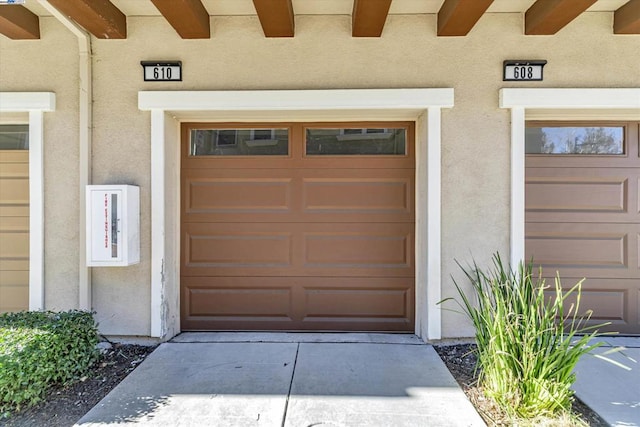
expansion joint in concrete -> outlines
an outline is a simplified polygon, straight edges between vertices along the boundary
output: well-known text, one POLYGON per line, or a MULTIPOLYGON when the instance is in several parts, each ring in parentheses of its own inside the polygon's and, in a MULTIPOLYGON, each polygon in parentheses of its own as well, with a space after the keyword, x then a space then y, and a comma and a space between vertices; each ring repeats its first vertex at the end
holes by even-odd
POLYGON ((297 343, 296 354, 294 359, 290 382, 284 408, 282 422, 281 426, 284 427, 287 415, 287 411, 290 397, 291 395, 295 373, 299 350, 300 348, 300 343, 297 343))

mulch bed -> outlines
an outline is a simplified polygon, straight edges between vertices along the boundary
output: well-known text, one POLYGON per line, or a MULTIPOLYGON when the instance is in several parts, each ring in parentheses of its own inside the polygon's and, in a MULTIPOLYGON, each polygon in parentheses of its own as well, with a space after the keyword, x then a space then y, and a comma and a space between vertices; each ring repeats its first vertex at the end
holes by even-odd
POLYGON ((141 363, 156 347, 147 346, 114 344, 112 348, 106 351, 86 376, 79 381, 68 386, 61 386, 51 388, 43 401, 32 407, 14 414, 8 419, 0 419, 0 425, 10 427, 71 427, 141 363))
MULTIPOLYGON (((475 349, 475 344, 459 344, 455 345, 443 345, 433 346, 478 412, 489 426, 511 425, 512 424, 492 401, 484 397, 481 390, 477 385, 477 375, 475 374, 476 358, 473 352, 475 349)), ((590 426, 599 427, 608 427, 608 424, 596 413, 575 396, 572 411, 578 415, 590 426)))

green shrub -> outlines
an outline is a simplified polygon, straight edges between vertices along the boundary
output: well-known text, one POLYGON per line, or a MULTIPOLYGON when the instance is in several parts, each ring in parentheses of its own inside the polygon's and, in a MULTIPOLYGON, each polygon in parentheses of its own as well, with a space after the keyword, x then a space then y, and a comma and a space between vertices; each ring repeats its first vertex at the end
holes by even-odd
POLYGON ((97 327, 92 313, 83 311, 53 312, 34 312, 7 313, 0 315, 0 413, 31 405, 41 400, 48 387, 56 383, 65 383, 80 376, 91 366, 98 356, 96 345, 98 341, 97 327))
POLYGON ((588 326, 586 322, 590 319, 591 313, 579 314, 582 280, 567 291, 563 290, 558 275, 555 280, 555 286, 550 289, 539 275, 533 276, 533 262, 524 266, 520 264, 517 271, 505 268, 500 257, 497 253, 493 258, 493 268, 485 273, 474 262, 472 271, 461 267, 470 281, 475 292, 475 298, 467 296, 459 285, 453 280, 462 300, 462 309, 474 324, 476 332, 479 384, 487 396, 491 398, 510 416, 528 418, 542 415, 550 416, 570 410, 573 394, 571 386, 575 380, 573 369, 582 355, 597 347, 600 343, 589 345, 590 340, 598 335, 597 328, 604 325, 588 326), (574 305, 568 302, 569 297, 576 299, 574 305))

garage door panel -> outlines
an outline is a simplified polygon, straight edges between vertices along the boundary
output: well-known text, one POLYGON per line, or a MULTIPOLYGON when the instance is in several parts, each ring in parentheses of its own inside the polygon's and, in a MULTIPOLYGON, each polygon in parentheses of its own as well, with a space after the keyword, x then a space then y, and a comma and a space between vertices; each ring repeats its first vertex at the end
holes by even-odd
POLYGON ((28 261, 20 261, 12 263, 0 262, 0 278, 2 283, 0 285, 0 313, 12 311, 19 311, 28 309, 29 297, 29 280, 28 261), (18 268, 13 270, 6 268, 8 267, 18 268))
MULTIPOLYGON (((584 276, 591 278, 602 277, 633 277, 637 275, 638 265, 638 232, 629 233, 629 226, 624 224, 569 224, 555 223, 551 224, 533 223, 527 225, 525 241, 527 259, 533 259, 552 275, 557 270, 563 276, 579 277, 584 276)), ((635 226, 636 231, 640 226, 635 226)))
POLYGON ((18 262, 13 265, 15 267, 19 267, 20 269, 11 270, 9 269, 1 269, 4 265, 0 266, 0 276, 2 276, 3 285, 12 286, 27 286, 29 280, 28 261, 21 261, 23 262, 18 262))
POLYGON ((29 213, 29 208, 28 204, 26 205, 10 205, 12 204, 3 205, 0 201, 0 224, 5 218, 16 217, 25 217, 28 221, 29 213))
POLYGON ((629 169, 613 168, 599 170, 592 168, 527 168, 526 189, 526 220, 530 222, 548 222, 552 221, 567 222, 636 222, 638 201, 638 173, 629 169))
POLYGON ((409 215, 412 210, 411 198, 412 190, 411 178, 402 179, 360 178, 305 178, 303 184, 303 208, 305 213, 320 213, 333 214, 338 213, 361 214, 391 213, 397 215, 409 215))
POLYGON ((27 216, 10 216, 0 217, 0 234, 4 231, 29 231, 29 218, 27 212, 27 216))
POLYGON ((183 263, 182 274, 186 276, 342 276, 368 276, 409 277, 414 275, 414 260, 413 224, 336 224, 264 223, 242 224, 194 223, 183 225, 183 263))
POLYGON ((540 178, 529 178, 527 182, 527 195, 528 201, 526 206, 529 211, 559 211, 593 213, 609 212, 622 213, 626 211, 625 202, 628 196, 627 192, 628 184, 627 179, 576 179, 540 178))
POLYGON ((211 178, 196 180, 186 180, 187 190, 185 194, 185 214, 201 213, 208 214, 233 214, 244 213, 261 214, 275 212, 288 214, 291 210, 291 190, 292 180, 288 178, 265 178, 253 179, 231 178, 211 178))
POLYGON ((379 234, 370 230, 363 230, 359 233, 349 231, 340 233, 333 231, 321 233, 304 233, 304 267, 313 268, 333 269, 340 268, 377 268, 412 269, 412 242, 411 233, 402 234, 401 226, 394 234, 379 234))
POLYGON ((16 150, 10 149, 12 150, 0 150, 0 163, 1 165, 0 170, 4 168, 5 164, 18 163, 27 164, 27 169, 28 171, 29 154, 29 150, 15 149, 16 150))
POLYGON ((414 171, 399 169, 344 169, 338 170, 316 169, 292 169, 288 170, 256 169, 204 170, 186 170, 183 174, 183 222, 190 222, 369 222, 414 222, 414 171))
POLYGON ((28 178, 29 172, 29 163, 6 163, 0 162, 0 178, 28 178))
MULTIPOLYGON (((583 280, 579 313, 585 315, 590 310, 592 311, 591 318, 587 325, 600 325, 606 323, 610 324, 599 328, 600 332, 615 331, 622 333, 637 333, 640 322, 638 315, 638 301, 634 300, 640 295, 640 284, 635 279, 616 279, 606 278, 604 279, 587 279, 583 280)), ((562 282, 565 292, 578 282, 581 278, 562 277, 562 282)), ((575 306, 578 295, 567 296, 566 306, 575 306)), ((553 283, 553 277, 547 277, 547 283, 553 283)))
POLYGON ((294 319, 291 283, 287 283, 279 278, 268 277, 260 278, 242 278, 224 277, 220 278, 200 277, 183 277, 181 301, 182 309, 182 329, 195 330, 214 330, 237 329, 256 330, 289 329, 293 328, 294 319))
POLYGON ((346 280, 338 278, 322 279, 311 278, 304 282, 308 284, 304 287, 305 299, 305 321, 311 321, 335 317, 382 317, 412 319, 413 308, 412 297, 412 280, 404 278, 382 279, 373 279, 353 278, 346 280))
POLYGON ((292 263, 292 235, 287 233, 276 233, 267 231, 259 232, 237 232, 220 230, 215 234, 186 234, 187 243, 185 247, 186 267, 193 267, 234 268, 257 267, 289 267, 292 263))
POLYGON ((300 330, 314 329, 337 330, 388 330, 409 331, 413 330, 414 315, 413 310, 413 278, 380 279, 376 278, 247 277, 191 277, 183 279, 183 318, 190 329, 240 329, 263 330, 277 329, 300 330))
POLYGON ((2 178, 0 181, 0 204, 4 205, 29 204, 29 182, 28 178, 2 178))
POLYGON ((4 231, 0 233, 0 257, 5 258, 23 258, 28 259, 29 255, 29 235, 28 231, 4 231))
POLYGON ((291 292, 289 288, 271 287, 267 286, 262 282, 250 288, 244 280, 241 287, 237 284, 232 289, 221 286, 203 288, 195 286, 189 287, 187 299, 191 316, 208 316, 212 314, 216 317, 225 318, 255 317, 259 318, 266 317, 277 317, 290 320, 289 313, 291 309, 291 292), (247 299, 249 294, 254 301, 247 299))
MULTIPOLYGON (((28 279, 25 283, 16 285, 10 284, 3 284, 0 288, 0 313, 26 310, 28 307, 29 299, 28 279)), ((1 271, 0 274, 4 275, 10 273, 1 271)))

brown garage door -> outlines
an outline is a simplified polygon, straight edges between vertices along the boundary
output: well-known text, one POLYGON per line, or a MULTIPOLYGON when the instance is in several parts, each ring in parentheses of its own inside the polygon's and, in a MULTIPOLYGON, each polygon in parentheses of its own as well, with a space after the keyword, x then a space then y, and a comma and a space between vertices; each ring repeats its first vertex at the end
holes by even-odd
POLYGON ((552 277, 558 270, 566 287, 584 277, 582 307, 592 309, 594 322, 612 322, 606 329, 626 334, 640 334, 640 265, 639 260, 640 210, 640 161, 638 147, 639 123, 548 123, 532 122, 527 125, 526 192, 526 255, 543 266, 544 274, 552 277))
POLYGON ((29 258, 29 163, 28 142, 28 125, 0 125, 0 312, 28 310, 29 258))
POLYGON ((182 129, 181 304, 183 330, 326 330, 414 331, 414 136, 413 123, 391 123, 253 124, 185 124, 182 129))

